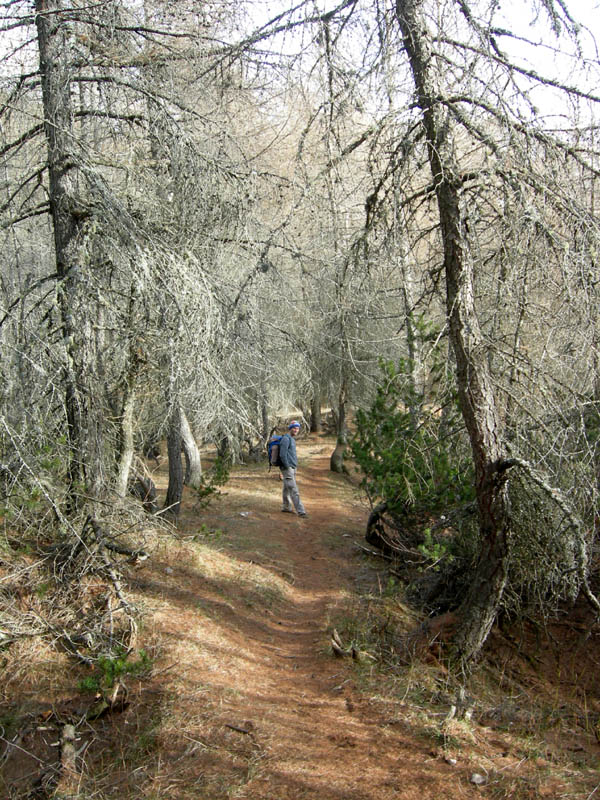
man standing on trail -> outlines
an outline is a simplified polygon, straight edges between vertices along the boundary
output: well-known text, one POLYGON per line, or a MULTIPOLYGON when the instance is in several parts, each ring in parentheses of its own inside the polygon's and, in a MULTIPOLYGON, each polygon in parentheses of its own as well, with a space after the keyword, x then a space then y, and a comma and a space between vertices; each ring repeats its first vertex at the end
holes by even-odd
POLYGON ((294 420, 288 425, 288 433, 283 435, 279 444, 279 464, 283 480, 282 505, 282 512, 293 513, 294 507, 299 517, 306 517, 307 514, 300 498, 296 482, 297 460, 296 444, 295 439, 300 430, 300 423, 294 420))

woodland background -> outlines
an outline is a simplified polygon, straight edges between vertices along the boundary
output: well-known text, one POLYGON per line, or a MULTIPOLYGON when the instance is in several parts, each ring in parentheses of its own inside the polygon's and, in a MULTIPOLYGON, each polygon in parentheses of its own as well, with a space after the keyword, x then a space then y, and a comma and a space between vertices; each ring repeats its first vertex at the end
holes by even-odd
POLYGON ((21 637, 59 635, 75 657, 91 664, 127 643, 136 622, 132 614, 118 637, 100 621, 76 629, 21 610, 10 590, 24 553, 35 556, 36 576, 69 593, 89 570, 101 570, 124 608, 128 608, 111 555, 135 550, 135 526, 176 522, 185 483, 207 502, 237 463, 263 456, 268 436, 289 411, 318 433, 322 408, 331 408, 337 443, 330 468, 342 473, 349 459, 360 467, 374 513, 369 530, 389 547, 425 548, 441 577, 418 595, 434 614, 452 614, 452 653, 464 670, 476 660, 499 614, 551 617, 582 595, 597 616, 597 505, 600 486, 599 219, 597 215, 599 64, 591 33, 562 0, 530 0, 513 13, 495 0, 343 0, 337 6, 133 0, 3 2, 0 83, 0 226, 3 253, 0 289, 0 485, 3 529, 0 646, 9 647, 21 637), (142 460, 167 440, 170 485, 160 510, 142 460), (198 445, 209 443, 219 455, 213 468, 203 471, 198 445))

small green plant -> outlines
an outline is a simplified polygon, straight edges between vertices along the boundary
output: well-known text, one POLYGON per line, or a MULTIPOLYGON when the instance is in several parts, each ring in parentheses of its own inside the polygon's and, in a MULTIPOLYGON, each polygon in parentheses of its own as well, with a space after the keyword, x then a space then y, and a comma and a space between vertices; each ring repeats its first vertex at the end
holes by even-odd
POLYGON ((19 717, 15 711, 6 711, 0 715, 0 732, 6 737, 11 736, 12 732, 17 729, 19 722, 19 717))
POLYGON ((218 487, 225 485, 229 479, 230 471, 230 466, 229 462, 226 458, 218 457, 212 467, 207 472, 203 473, 200 485, 195 488, 196 497, 200 508, 204 508, 208 506, 212 500, 221 495, 222 493, 218 487))
POLYGON ((217 528, 213 529, 209 528, 205 523, 202 523, 196 534, 194 535, 194 539, 202 538, 203 539, 218 540, 222 537, 224 533, 221 529, 217 528))
POLYGON ((139 675, 148 672, 152 665, 151 659, 144 650, 139 650, 139 658, 135 661, 128 661, 128 656, 125 654, 112 658, 108 657, 99 660, 99 666, 103 673, 103 683, 108 688, 112 688, 117 680, 124 675, 139 675))
POLYGON ((58 455, 52 454, 43 456, 40 460, 39 465, 41 469, 47 472, 54 473, 59 473, 64 464, 63 460, 58 455))
POLYGON ((97 693, 100 689, 100 684, 99 680, 97 676, 87 676, 82 679, 78 681, 78 689, 83 692, 97 693))
POLYGON ((43 501, 43 495, 41 489, 36 486, 15 486, 11 492, 9 500, 2 510, 3 515, 11 522, 20 519, 23 513, 34 514, 42 509, 43 501))
POLYGON ((401 584, 397 579, 392 576, 391 575, 388 579, 386 584, 382 591, 382 595, 389 598, 397 595, 401 588, 401 584))
POLYGON ((153 662, 144 650, 140 650, 138 660, 128 661, 128 654, 123 651, 112 656, 105 656, 98 659, 96 674, 87 676, 78 682, 78 686, 81 691, 94 692, 111 689, 124 675, 139 675, 149 672, 153 662))
POLYGON ((36 595, 39 599, 43 599, 48 593, 52 587, 52 584, 48 581, 44 581, 39 583, 35 587, 35 591, 34 589, 36 595))
POLYGON ((418 547, 419 552, 426 558, 429 563, 427 567, 435 571, 439 571, 441 562, 451 563, 454 559, 452 555, 450 555, 448 546, 442 542, 434 540, 430 528, 424 529, 424 541, 418 547))

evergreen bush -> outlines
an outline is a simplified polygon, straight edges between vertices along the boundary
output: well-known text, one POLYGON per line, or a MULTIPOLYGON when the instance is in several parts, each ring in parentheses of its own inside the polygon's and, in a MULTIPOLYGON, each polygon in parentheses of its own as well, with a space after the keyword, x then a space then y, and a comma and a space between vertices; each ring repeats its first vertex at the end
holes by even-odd
POLYGON ((372 505, 385 500, 390 513, 418 515, 423 512, 439 514, 474 500, 473 471, 469 449, 464 440, 464 430, 457 411, 455 400, 450 400, 444 415, 437 409, 423 409, 422 398, 416 397, 409 380, 406 362, 401 361, 397 368, 392 361, 381 361, 382 379, 370 409, 358 409, 356 417, 356 431, 351 444, 353 456, 363 476, 361 483, 372 505))

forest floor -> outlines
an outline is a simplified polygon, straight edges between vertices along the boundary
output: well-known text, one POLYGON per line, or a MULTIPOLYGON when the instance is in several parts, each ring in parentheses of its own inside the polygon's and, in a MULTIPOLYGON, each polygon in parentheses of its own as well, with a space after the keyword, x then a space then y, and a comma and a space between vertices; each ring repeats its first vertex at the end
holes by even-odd
MULTIPOLYGON (((594 727, 600 719, 597 637, 567 663, 540 642, 532 655, 523 659, 507 635, 495 634, 492 651, 481 666, 470 720, 447 719, 456 690, 443 665, 432 656, 426 663, 398 664, 335 657, 329 644, 334 627, 344 643, 375 652, 374 629, 404 624, 408 631, 420 621, 403 603, 383 561, 369 556, 361 549, 369 509, 350 480, 328 471, 331 442, 313 436, 299 441, 299 488, 309 516, 304 519, 281 513, 281 482, 264 464, 236 467, 223 495, 203 510, 188 489, 176 531, 157 537, 149 559, 130 569, 125 590, 144 615, 138 641, 151 665, 142 675, 122 674, 126 695, 121 708, 85 722, 80 691, 84 668, 62 670, 60 677, 48 666, 39 670, 33 687, 14 677, 3 701, 28 705, 30 725, 10 757, 3 757, 5 797, 116 798, 123 800, 220 800, 228 797, 261 800, 435 800, 442 798, 600 798, 600 749, 594 727), (47 794, 24 794, 25 776, 33 774, 50 755, 66 719, 77 729, 77 766, 47 794)), ((165 464, 153 474, 160 492, 166 488, 165 464)), ((559 643, 563 649, 569 635, 582 631, 581 621, 574 621, 559 643)))

